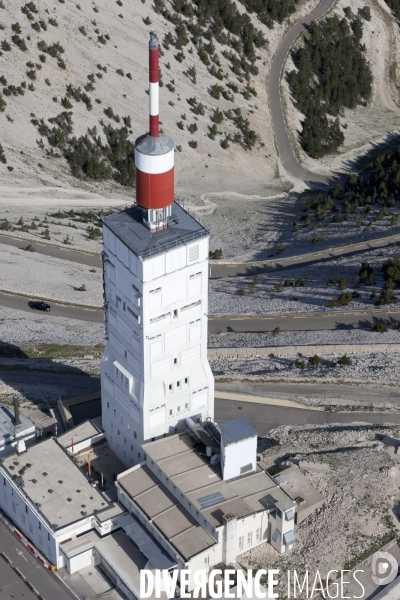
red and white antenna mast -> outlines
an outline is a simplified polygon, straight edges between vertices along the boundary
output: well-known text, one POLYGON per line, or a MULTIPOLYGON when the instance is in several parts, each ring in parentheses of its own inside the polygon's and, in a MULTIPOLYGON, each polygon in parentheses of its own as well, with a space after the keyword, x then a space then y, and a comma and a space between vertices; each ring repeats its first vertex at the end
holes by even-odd
POLYGON ((135 143, 136 189, 136 196, 137 204, 142 208, 143 222, 150 230, 155 231, 166 228, 171 214, 171 206, 174 200, 174 143, 172 139, 159 132, 159 44, 157 38, 151 36, 149 44, 149 122, 150 128, 149 133, 138 138, 135 143))
POLYGON ((149 135, 152 137, 159 137, 159 44, 157 38, 151 36, 149 44, 149 112, 150 126, 149 135))

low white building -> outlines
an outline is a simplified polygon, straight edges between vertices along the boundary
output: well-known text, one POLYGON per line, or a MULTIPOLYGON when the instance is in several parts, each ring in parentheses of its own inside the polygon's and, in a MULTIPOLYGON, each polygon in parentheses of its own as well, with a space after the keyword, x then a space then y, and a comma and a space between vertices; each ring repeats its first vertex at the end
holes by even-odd
MULTIPOLYGON (((119 522, 126 532, 143 530, 159 544, 168 557, 172 568, 196 570, 210 568, 218 564, 230 565, 235 564, 240 554, 268 541, 280 552, 290 549, 295 539, 296 517, 302 506, 288 496, 283 485, 256 464, 255 430, 241 418, 224 424, 221 428, 211 422, 190 426, 189 432, 147 443, 143 447, 146 461, 118 475, 116 483, 119 503, 130 513, 119 522), (225 451, 232 445, 231 451, 225 451)), ((313 510, 322 505, 324 498, 312 488, 312 496, 308 504, 313 510)), ((298 485, 305 479, 297 467, 293 467, 298 485)), ((306 483, 303 488, 308 499, 310 486, 306 483)), ((284 478, 285 485, 291 481, 284 478)))
MULTIPOLYGON (((0 507, 11 519, 17 527, 56 568, 67 566, 67 559, 62 550, 65 542, 85 533, 96 529, 100 535, 116 528, 116 523, 110 525, 115 512, 115 506, 111 503, 95 488, 91 484, 69 455, 55 440, 51 438, 28 448, 22 455, 15 454, 7 456, 0 461, 0 507), (106 519, 104 515, 111 510, 106 519)), ((124 511, 117 507, 118 514, 124 511)))

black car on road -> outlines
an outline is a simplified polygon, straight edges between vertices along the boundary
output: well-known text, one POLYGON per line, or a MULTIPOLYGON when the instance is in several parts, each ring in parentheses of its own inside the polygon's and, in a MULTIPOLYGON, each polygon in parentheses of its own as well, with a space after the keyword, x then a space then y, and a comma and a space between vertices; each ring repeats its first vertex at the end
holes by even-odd
POLYGON ((30 301, 28 304, 31 309, 34 309, 48 312, 49 311, 51 310, 51 306, 49 304, 42 301, 30 301))

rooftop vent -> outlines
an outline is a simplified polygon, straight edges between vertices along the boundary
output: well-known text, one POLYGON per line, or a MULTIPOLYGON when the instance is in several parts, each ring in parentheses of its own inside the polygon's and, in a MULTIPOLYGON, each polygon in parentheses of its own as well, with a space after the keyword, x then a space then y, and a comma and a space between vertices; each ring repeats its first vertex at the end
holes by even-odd
POLYGON ((81 514, 84 516, 88 515, 87 514, 87 512, 85 511, 81 511, 81 514))
POLYGON ((17 461, 13 461, 13 464, 16 466, 20 465, 19 464, 19 462, 17 461))
POLYGON ((10 470, 14 470, 16 468, 14 466, 10 465, 9 468, 10 470))
POLYGON ((58 483, 61 484, 64 482, 62 480, 58 480, 58 483))
POLYGON ((42 475, 46 477, 48 474, 47 472, 43 472, 42 475))
POLYGON ((295 498, 295 501, 300 505, 305 503, 306 501, 303 496, 299 496, 295 498))
POLYGON ((275 477, 275 480, 278 482, 276 483, 282 484, 287 483, 288 480, 283 475, 279 475, 275 477))
POLYGON ((197 500, 201 506, 202 509, 210 507, 221 502, 225 501, 225 500, 224 496, 219 492, 217 492, 203 497, 197 498, 197 500))
POLYGON ((30 480, 32 481, 32 483, 36 484, 37 482, 37 480, 35 479, 30 480))
POLYGON ((82 490, 78 489, 77 488, 76 493, 80 493, 81 491, 82 490))
POLYGON ((72 502, 72 499, 71 498, 67 498, 68 503, 69 502, 72 502))
POLYGON ((52 489, 48 489, 48 493, 51 494, 53 493, 53 490, 52 489))
POLYGON ((82 503, 81 508, 85 508, 86 506, 87 505, 83 504, 82 503))

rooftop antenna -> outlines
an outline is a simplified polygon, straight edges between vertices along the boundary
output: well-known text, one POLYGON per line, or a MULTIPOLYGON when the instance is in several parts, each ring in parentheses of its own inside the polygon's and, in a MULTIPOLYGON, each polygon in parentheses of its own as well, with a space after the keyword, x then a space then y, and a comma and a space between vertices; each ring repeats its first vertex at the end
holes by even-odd
POLYGON ((14 397, 14 423, 15 427, 16 427, 21 424, 20 417, 18 400, 17 397, 14 397))

